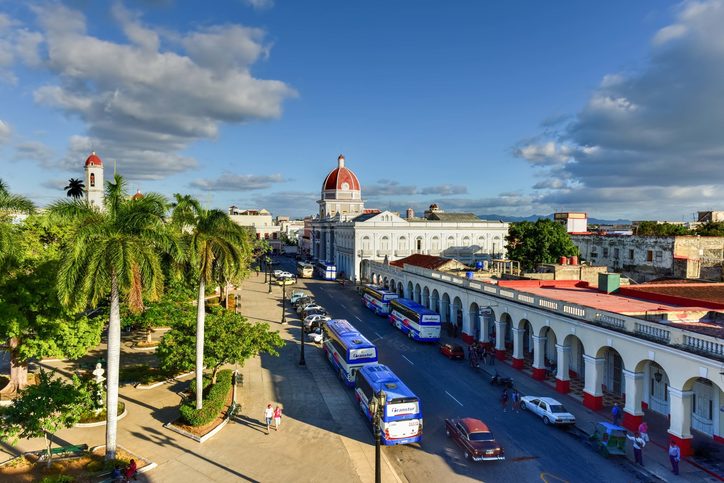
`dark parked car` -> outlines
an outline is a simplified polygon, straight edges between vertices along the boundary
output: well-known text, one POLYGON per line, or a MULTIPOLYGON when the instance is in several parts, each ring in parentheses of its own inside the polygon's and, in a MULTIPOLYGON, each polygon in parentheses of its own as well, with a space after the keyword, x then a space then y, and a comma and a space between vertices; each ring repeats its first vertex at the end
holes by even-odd
POLYGON ((469 418, 461 418, 459 419, 445 419, 446 435, 451 438, 463 449, 465 458, 474 461, 505 460, 503 448, 497 442, 485 423, 477 419, 469 418))
POLYGON ((464 350, 462 346, 457 344, 443 343, 439 345, 439 352, 450 359, 457 359, 461 360, 465 359, 465 354, 464 350))
POLYGON ((292 305, 296 308, 300 306, 300 305, 303 306, 307 304, 315 302, 314 297, 310 296, 306 296, 298 299, 292 305))

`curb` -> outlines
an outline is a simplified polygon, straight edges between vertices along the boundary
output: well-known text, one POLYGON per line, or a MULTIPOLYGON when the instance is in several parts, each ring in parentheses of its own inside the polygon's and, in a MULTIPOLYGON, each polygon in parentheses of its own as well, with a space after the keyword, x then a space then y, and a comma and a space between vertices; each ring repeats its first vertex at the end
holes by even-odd
MULTIPOLYGON (((91 423, 77 423, 72 427, 79 428, 87 428, 105 426, 108 422, 105 420, 91 423)), ((128 412, 127 405, 128 404, 124 405, 124 410, 121 414, 117 416, 117 420, 119 421, 127 416, 128 412)))

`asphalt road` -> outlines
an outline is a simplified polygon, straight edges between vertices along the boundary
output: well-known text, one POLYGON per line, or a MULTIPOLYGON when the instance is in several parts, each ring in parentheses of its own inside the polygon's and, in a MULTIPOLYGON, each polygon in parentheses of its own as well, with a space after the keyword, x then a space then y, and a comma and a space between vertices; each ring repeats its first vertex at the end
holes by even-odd
MULTIPOLYGON (((629 470, 628 463, 614 458, 606 459, 595 452, 573 431, 545 426, 540 419, 523 410, 519 413, 503 412, 499 403, 500 388, 491 385, 483 374, 473 371, 465 361, 451 361, 439 354, 436 345, 416 343, 391 326, 386 319, 375 315, 363 305, 359 296, 349 288, 344 289, 337 283, 310 279, 300 280, 295 289, 305 286, 330 313, 333 318, 345 318, 378 347, 379 361, 389 367, 422 399, 424 434, 421 445, 398 446, 383 448, 388 457, 410 482, 467 480, 505 482, 619 482, 640 481, 635 473, 629 470), (486 423, 505 450, 506 461, 472 463, 464 459, 458 446, 445 436, 444 419, 451 417, 475 417, 486 423)), ((293 261, 280 259, 286 270, 292 271, 293 261)), ((350 389, 350 404, 356 404, 350 389)), ((320 350, 310 344, 307 349, 320 350)))

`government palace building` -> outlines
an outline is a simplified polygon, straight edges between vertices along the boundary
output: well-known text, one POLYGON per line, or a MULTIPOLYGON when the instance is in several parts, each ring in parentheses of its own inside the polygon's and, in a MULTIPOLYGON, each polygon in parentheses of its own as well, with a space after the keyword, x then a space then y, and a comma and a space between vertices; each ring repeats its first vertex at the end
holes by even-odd
POLYGON ((454 258, 464 263, 487 262, 505 256, 505 237, 508 231, 508 224, 500 221, 485 221, 471 213, 446 213, 434 203, 422 218, 415 218, 409 209, 406 218, 400 217, 398 213, 384 210, 365 209, 359 180, 352 170, 345 166, 345 158, 340 154, 336 167, 326 177, 322 185, 318 217, 312 221, 311 255, 316 259, 335 264, 338 273, 351 280, 360 281, 360 266, 362 261, 393 261, 415 254, 421 254, 454 258))

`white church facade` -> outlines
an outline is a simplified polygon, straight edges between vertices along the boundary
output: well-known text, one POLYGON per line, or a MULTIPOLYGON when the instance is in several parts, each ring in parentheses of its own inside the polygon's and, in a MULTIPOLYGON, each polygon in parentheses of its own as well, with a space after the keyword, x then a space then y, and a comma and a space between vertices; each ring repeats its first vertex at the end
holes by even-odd
POLYGON ((424 254, 456 259, 468 265, 505 256, 505 237, 508 231, 508 223, 482 220, 472 213, 447 213, 433 203, 421 219, 414 217, 410 209, 404 219, 394 212, 365 209, 358 178, 345 164, 344 156, 338 156, 338 166, 327 175, 322 185, 319 214, 312 222, 312 232, 311 251, 314 258, 334 263, 337 267, 337 273, 351 280, 360 280, 360 267, 363 260, 380 261, 393 261, 414 254, 424 254))
POLYGON ((98 206, 102 209, 104 205, 104 170, 101 158, 94 152, 86 159, 84 168, 85 174, 85 197, 87 202, 94 206, 98 206))

